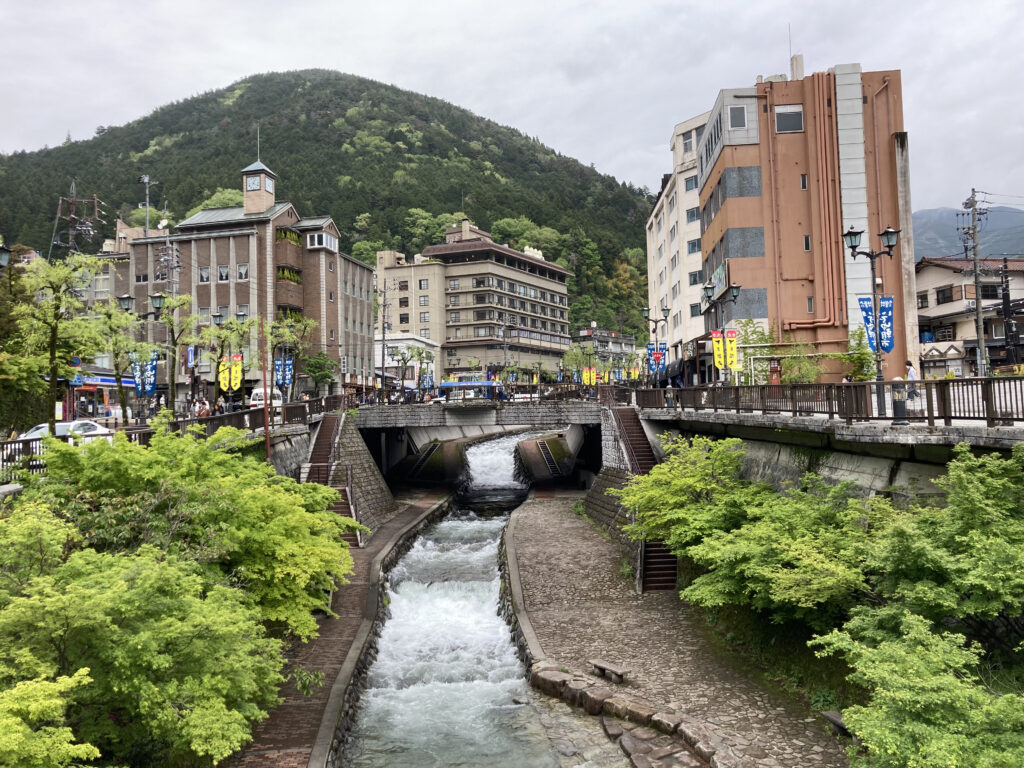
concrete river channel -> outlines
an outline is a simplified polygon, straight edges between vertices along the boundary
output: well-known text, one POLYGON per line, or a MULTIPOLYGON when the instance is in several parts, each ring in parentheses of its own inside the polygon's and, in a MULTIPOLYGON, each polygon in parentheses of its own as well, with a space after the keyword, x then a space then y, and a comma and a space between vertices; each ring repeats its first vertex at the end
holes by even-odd
POLYGON ((498 614, 499 584, 498 545, 510 512, 523 502, 530 490, 514 476, 514 447, 524 434, 490 440, 468 447, 467 458, 470 477, 455 498, 448 516, 426 529, 389 574, 389 610, 349 744, 345 746, 342 764, 348 768, 438 767, 545 768, 609 768, 629 765, 622 754, 604 735, 598 721, 530 690, 505 622, 498 614))

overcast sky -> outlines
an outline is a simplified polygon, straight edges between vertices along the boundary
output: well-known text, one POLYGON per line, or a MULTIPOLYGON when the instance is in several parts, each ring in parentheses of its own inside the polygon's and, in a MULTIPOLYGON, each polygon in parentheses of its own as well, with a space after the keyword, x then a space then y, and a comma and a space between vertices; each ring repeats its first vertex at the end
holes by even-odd
POLYGON ((973 187, 992 193, 991 202, 1024 206, 1024 101, 1019 94, 1024 64, 1024 4, 1011 0, 930 0, 874 2, 851 0, 691 0, 317 0, 226 0, 35 2, 0 1, 0 23, 5 52, 0 74, 0 153, 59 145, 69 132, 75 140, 90 138, 98 125, 119 125, 144 116, 163 104, 224 87, 253 73, 321 67, 359 75, 444 99, 539 139, 546 145, 623 180, 656 191, 672 164, 667 144, 675 124, 711 108, 719 89, 752 86, 757 76, 788 72, 789 51, 803 54, 807 74, 840 63, 859 62, 865 70, 902 69, 905 126, 910 138, 913 209, 960 205, 973 187))

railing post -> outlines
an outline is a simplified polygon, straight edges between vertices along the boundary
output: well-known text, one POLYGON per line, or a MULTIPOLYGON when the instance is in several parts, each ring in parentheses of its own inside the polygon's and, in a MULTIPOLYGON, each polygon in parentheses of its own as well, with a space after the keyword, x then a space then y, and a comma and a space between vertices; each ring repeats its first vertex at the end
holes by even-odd
POLYGON ((927 422, 930 427, 933 427, 935 422, 935 410, 934 406, 935 392, 935 387, 933 382, 925 381, 923 383, 925 391, 925 399, 927 422))
POLYGON ((944 426, 950 426, 952 419, 952 382, 946 380, 936 381, 938 399, 938 403, 944 426))
POLYGON ((989 428, 994 427, 997 419, 994 395, 994 380, 986 377, 982 381, 982 399, 985 412, 986 423, 989 428))
POLYGON ((828 417, 830 421, 834 419, 836 412, 836 384, 827 384, 825 395, 828 405, 828 417))

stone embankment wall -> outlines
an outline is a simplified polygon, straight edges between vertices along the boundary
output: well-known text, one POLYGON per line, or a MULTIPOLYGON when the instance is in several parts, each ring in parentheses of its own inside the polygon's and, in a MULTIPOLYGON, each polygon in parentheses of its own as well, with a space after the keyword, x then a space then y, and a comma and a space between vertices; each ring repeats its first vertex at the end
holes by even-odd
POLYGON ((274 428, 271 434, 271 461, 279 475, 290 477, 296 477, 303 464, 307 463, 311 447, 311 435, 313 425, 287 425, 274 428))
POLYGON ((371 609, 369 600, 363 624, 349 653, 354 662, 348 670, 343 668, 335 685, 343 688, 344 694, 340 712, 334 731, 326 763, 326 768, 339 768, 342 764, 343 751, 350 738, 358 711, 358 704, 367 682, 369 670, 376 659, 380 634, 384 623, 390 615, 387 596, 388 584, 387 575, 412 546, 423 528, 445 516, 451 506, 448 499, 434 507, 414 524, 400 533, 396 539, 380 553, 371 565, 369 577, 370 594, 376 598, 371 609))
POLYGON ((342 414, 342 422, 335 447, 336 472, 333 482, 344 487, 346 478, 346 466, 352 466, 353 494, 357 509, 358 521, 375 531, 394 515, 395 509, 395 502, 392 494, 379 470, 356 425, 356 421, 347 414, 342 414))

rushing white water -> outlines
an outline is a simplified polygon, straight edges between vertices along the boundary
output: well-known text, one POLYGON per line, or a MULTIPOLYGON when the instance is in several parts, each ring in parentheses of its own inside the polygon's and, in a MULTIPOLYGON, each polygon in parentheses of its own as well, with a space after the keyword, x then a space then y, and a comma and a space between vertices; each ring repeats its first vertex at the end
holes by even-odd
POLYGON ((522 668, 510 639, 509 629, 497 613, 499 582, 497 552, 505 515, 493 516, 495 504, 507 511, 520 502, 525 488, 514 476, 512 453, 519 436, 493 440, 470 447, 467 454, 472 480, 448 518, 426 530, 390 574, 390 618, 385 622, 352 742, 346 750, 345 764, 358 768, 492 766, 496 768, 553 768, 559 764, 531 708, 522 704, 529 696, 522 668))

